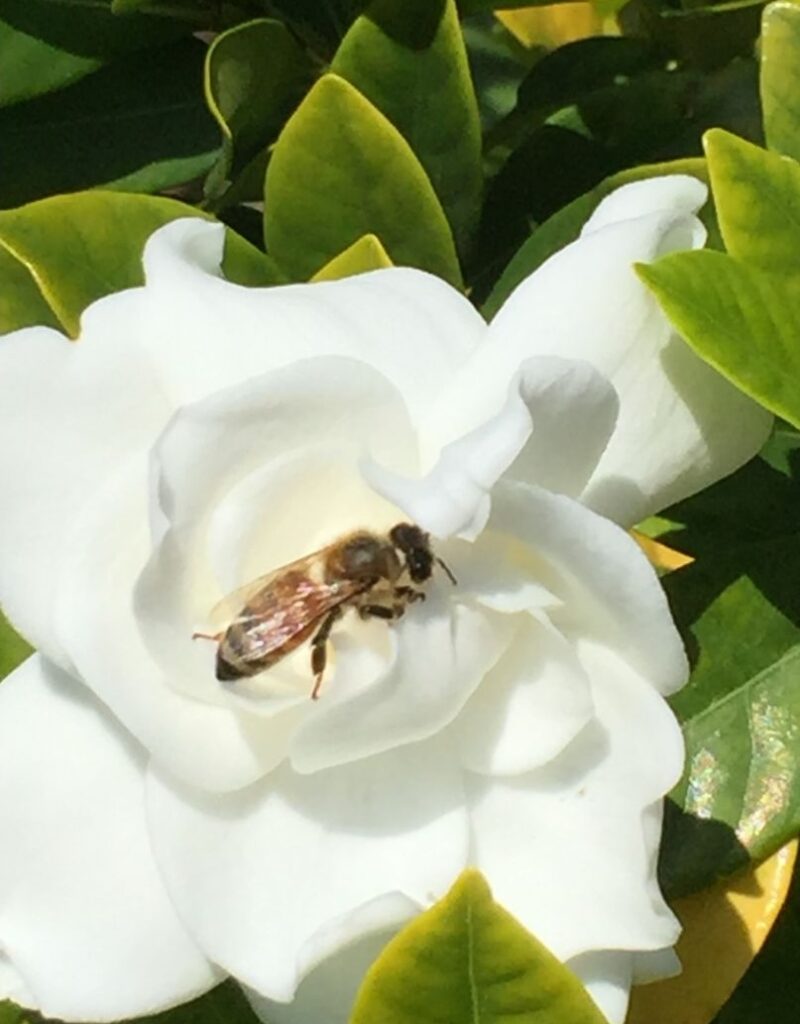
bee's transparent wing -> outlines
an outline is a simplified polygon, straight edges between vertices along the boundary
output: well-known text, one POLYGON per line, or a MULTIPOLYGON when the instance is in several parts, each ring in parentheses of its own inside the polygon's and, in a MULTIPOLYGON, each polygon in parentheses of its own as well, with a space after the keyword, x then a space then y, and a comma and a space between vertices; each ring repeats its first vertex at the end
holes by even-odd
POLYGON ((318 564, 322 555, 326 549, 322 549, 254 579, 229 593, 213 606, 207 618, 208 624, 216 630, 224 630, 238 617, 255 596, 273 586, 280 578, 289 574, 308 573, 318 564))

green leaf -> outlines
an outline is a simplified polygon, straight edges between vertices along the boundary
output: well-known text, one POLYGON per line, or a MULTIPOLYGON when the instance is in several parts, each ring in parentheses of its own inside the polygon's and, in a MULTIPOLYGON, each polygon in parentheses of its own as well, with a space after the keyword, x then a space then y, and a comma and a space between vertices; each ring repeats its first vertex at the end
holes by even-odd
POLYGON ((59 322, 44 299, 28 269, 4 247, 0 238, 0 335, 13 330, 38 324, 54 327, 59 326, 59 322))
POLYGON ((452 235, 446 219, 427 176, 399 131, 349 83, 330 73, 319 80, 287 124, 276 145, 267 171, 265 203, 265 235, 268 249, 295 280, 305 280, 364 234, 377 234, 394 264, 415 266, 429 271, 458 286, 461 280, 452 235))
POLYGON ((0 66, 4 70, 0 79, 0 107, 31 98, 72 83, 117 56, 164 43, 188 31, 187 27, 163 18, 131 17, 123 21, 114 17, 107 4, 70 5, 51 0, 0 0, 0 66))
MULTIPOLYGON (((300 100, 311 79, 311 69, 307 58, 285 25, 272 19, 261 19, 239 25, 217 36, 208 50, 205 63, 205 92, 208 105, 223 132, 223 149, 214 171, 210 190, 212 194, 223 190, 224 183, 241 174, 244 169, 278 134, 288 116, 300 100)), ((264 161, 262 165, 259 193, 263 190, 264 161)))
POLYGON ((800 160, 800 8, 795 3, 777 2, 768 5, 765 9, 762 22, 760 75, 760 87, 766 140, 769 149, 800 160))
MULTIPOLYGON (((145 241, 160 226, 178 217, 199 216, 196 209, 170 199, 97 191, 50 198, 12 211, 0 212, 0 243, 28 269, 48 305, 66 331, 75 338, 79 333, 79 315, 90 303, 107 294, 143 283, 141 256, 145 241)), ((223 269, 230 278, 246 284, 277 282, 280 276, 271 260, 235 234, 227 230, 223 269)))
POLYGON ((605 1019, 574 975, 505 910, 493 901, 489 887, 478 871, 468 870, 461 875, 445 898, 410 923, 386 947, 365 976, 349 1024, 570 1024, 605 1024, 605 1019))
POLYGON ((199 91, 206 48, 196 40, 184 40, 163 48, 119 60, 66 89, 0 111, 0 136, 4 140, 3 157, 0 161, 0 207, 10 207, 55 193, 101 185, 139 191, 155 191, 184 182, 206 172, 215 158, 219 145, 218 132, 199 91))
POLYGON ((426 172, 445 211, 459 250, 464 252, 475 224, 482 185, 480 126, 478 108, 454 0, 375 0, 347 33, 330 68, 357 88, 403 135, 426 172))
POLYGON ((694 350, 706 361, 736 385, 771 411, 800 427, 800 282, 793 284, 717 252, 701 251, 671 254, 648 266, 637 266, 637 273, 654 293, 670 319, 694 350))
POLYGON ((240 986, 231 979, 208 991, 204 996, 164 1012, 137 1019, 137 1024, 260 1024, 259 1019, 251 1008, 240 986))
MULTIPOLYGON (((504 9, 514 9, 528 7, 551 5, 554 0, 503 0, 500 5, 497 0, 458 0, 458 7, 462 16, 470 15, 484 11, 492 11, 500 6, 504 9)), ((570 2, 570 0, 556 0, 556 2, 570 2)))
MULTIPOLYGON (((701 159, 688 159, 648 165, 617 173, 604 181, 591 191, 575 200, 533 231, 514 256, 496 283, 483 307, 484 314, 491 319, 518 284, 536 270, 545 260, 578 237, 581 229, 602 199, 620 185, 666 174, 690 174, 704 181, 708 180, 705 161, 701 159)), ((712 245, 718 233, 713 212, 708 203, 700 214, 710 231, 709 241, 712 245)))
POLYGON ((2 1000, 0 1003, 0 1024, 27 1024, 32 1019, 33 1015, 7 1000, 2 1000))
POLYGON ((471 18, 462 24, 462 32, 467 51, 470 68, 475 87, 483 130, 488 131, 511 112, 516 103, 518 87, 535 55, 532 51, 527 50, 506 28, 501 22, 489 14, 476 18, 471 18))
POLYGON ((695 558, 695 562, 663 579, 670 603, 694 665, 689 685, 670 700, 682 724, 687 747, 686 774, 672 795, 682 814, 668 814, 660 870, 662 883, 671 896, 698 889, 747 862, 767 856, 800 830, 800 749, 796 741, 800 724, 800 532, 799 446, 783 446, 787 475, 759 457, 732 476, 664 513, 681 528, 660 538, 695 558))
POLYGON ((710 177, 721 230, 727 251, 733 256, 765 271, 789 278, 800 288, 800 266, 796 257, 800 244, 800 165, 775 153, 769 152, 724 131, 712 130, 704 137, 710 177))
POLYGON ((375 235, 365 235, 319 270, 311 280, 316 281, 327 281, 336 280, 373 270, 391 267, 392 263, 380 241, 375 235))
MULTIPOLYGON (((31 646, 20 636, 14 630, 0 610, 0 681, 26 659, 33 652, 31 646)), ((0 1003, 0 1024, 5 1024, 2 1014, 2 1003, 0 1003)))
POLYGON ((270 0, 269 7, 278 16, 282 16, 304 42, 308 48, 322 58, 331 55, 354 19, 367 5, 368 0, 304 0, 270 0))

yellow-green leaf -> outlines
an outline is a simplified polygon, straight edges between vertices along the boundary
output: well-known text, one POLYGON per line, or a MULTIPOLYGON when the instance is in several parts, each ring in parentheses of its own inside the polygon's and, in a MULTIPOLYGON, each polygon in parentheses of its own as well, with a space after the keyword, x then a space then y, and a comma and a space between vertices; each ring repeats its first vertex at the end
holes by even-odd
POLYGON ((704 137, 710 178, 722 236, 727 250, 732 256, 771 274, 776 274, 800 284, 800 263, 797 258, 800 247, 800 164, 777 153, 767 151, 720 129, 712 129, 704 137))
POLYGON ((267 171, 265 201, 265 233, 268 250, 295 280, 306 280, 364 234, 377 234, 394 264, 422 267, 459 287, 461 280, 453 239, 447 220, 427 175, 402 135, 377 109, 350 84, 334 74, 327 74, 317 82, 285 127, 276 145, 267 171))
POLYGON ((392 263, 379 239, 375 235, 369 234, 359 239, 319 270, 311 280, 316 281, 327 281, 336 280, 378 269, 391 267, 392 263))
POLYGON ((790 286, 780 278, 718 252, 701 250, 696 252, 671 254, 651 265, 637 267, 638 273, 656 295, 669 318, 699 355, 744 391, 772 411, 800 427, 800 289, 790 286))
MULTIPOLYGON (((175 218, 200 215, 196 209, 170 199, 98 190, 48 198, 10 211, 0 211, 0 245, 27 269, 50 309, 64 329, 73 337, 78 335, 80 314, 90 303, 107 294, 143 283, 141 256, 145 241, 159 227, 175 218)), ((224 268, 230 277, 242 283, 269 283, 280 280, 280 275, 270 260, 246 241, 227 230, 224 268)))
POLYGON ((789 2, 774 2, 765 7, 762 23, 760 74, 760 89, 766 142, 769 148, 800 160, 800 5, 789 2))
POLYGON ((352 1014, 350 1024, 605 1024, 605 1019, 574 975, 492 898, 488 885, 478 871, 470 870, 464 872, 445 898, 414 920, 391 941, 367 973, 352 1014))

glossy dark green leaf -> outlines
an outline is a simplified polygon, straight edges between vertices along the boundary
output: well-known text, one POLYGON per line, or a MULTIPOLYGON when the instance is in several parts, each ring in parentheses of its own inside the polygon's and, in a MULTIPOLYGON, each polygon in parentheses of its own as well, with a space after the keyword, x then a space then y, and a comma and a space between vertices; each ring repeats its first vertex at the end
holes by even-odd
POLYGON ((536 54, 523 47, 501 22, 490 14, 468 19, 461 25, 472 77, 475 86, 482 125, 485 132, 491 129, 511 112, 516 103, 518 88, 536 54))
POLYGON ((0 111, 0 137, 4 139, 0 162, 0 207, 6 208, 56 193, 96 186, 113 186, 133 191, 151 192, 188 181, 206 172, 215 158, 219 145, 218 130, 203 101, 201 87, 205 46, 194 40, 184 40, 156 50, 119 60, 66 89, 0 111))
POLYGON ((290 24, 301 40, 321 59, 332 57, 333 53, 355 18, 364 10, 370 0, 270 0, 269 9, 273 16, 280 17, 290 24))
MULTIPOLYGON (((0 681, 32 653, 32 648, 22 637, 17 634, 0 610, 0 681)), ((0 1024, 5 1024, 4 1018, 2 1014, 2 1003, 0 1003, 0 1024)))
POLYGON ((260 1024, 259 1019, 252 1010, 240 986, 232 980, 228 980, 197 999, 161 1013, 136 1019, 138 1024, 260 1024))
POLYGON ((686 641, 693 667, 690 684, 670 701, 682 723, 687 746, 686 776, 672 795, 680 811, 668 814, 660 870, 663 886, 673 895, 702 888, 716 877, 736 870, 744 861, 767 856, 800 830, 800 634, 800 484, 798 480, 798 445, 782 451, 786 473, 759 457, 728 479, 665 512, 666 517, 682 526, 660 538, 695 558, 694 563, 666 577, 664 582, 676 620, 686 641))
MULTIPOLYGON (((644 166, 613 175, 584 196, 578 198, 534 230, 528 239, 523 243, 497 281, 483 307, 484 314, 491 319, 514 288, 549 257, 579 236, 582 227, 602 199, 616 188, 629 182, 671 173, 690 174, 707 182, 706 162, 701 159, 688 159, 644 166)), ((710 231, 709 244, 714 244, 718 237, 712 206, 708 203, 700 214, 710 231)))
POLYGON ((615 37, 597 37, 571 43, 558 48, 537 62, 520 85, 518 96, 518 105, 521 111, 530 112, 556 109, 574 102, 580 97, 598 88, 621 82, 645 71, 663 67, 666 63, 651 44, 639 39, 615 37))
POLYGON ((394 264, 416 266, 430 271, 457 285, 461 280, 451 230, 429 180, 409 146, 394 126, 350 84, 330 73, 319 80, 287 124, 276 145, 267 172, 265 202, 265 232, 268 250, 295 280, 305 280, 364 234, 377 234, 394 264))
MULTIPOLYGON (((169 199, 109 192, 94 191, 50 198, 12 211, 0 212, 0 243, 30 271, 48 305, 66 331, 74 337, 78 334, 80 313, 93 301, 107 294, 143 283, 141 256, 146 239, 160 226, 179 217, 200 215, 195 209, 169 199)), ((247 284, 267 284, 281 280, 274 263, 244 240, 228 231, 223 269, 231 279, 247 284)))
POLYGON ((765 135, 769 149, 800 160, 800 7, 790 2, 774 2, 765 7, 762 24, 761 55, 761 75, 760 79, 765 135))
POLYGON ((763 0, 725 0, 717 4, 691 0, 680 5, 664 0, 632 0, 621 8, 618 16, 624 35, 649 38, 682 65, 706 71, 723 68, 739 58, 747 59, 752 56, 755 41, 759 33, 760 16, 763 0))
POLYGON ((447 216, 460 251, 465 250, 475 224, 482 185, 480 121, 454 0, 375 0, 354 23, 335 55, 331 70, 354 85, 403 135, 428 175, 447 216))
POLYGON ((390 942, 367 973, 352 1014, 349 1024, 602 1024, 606 1021, 574 975, 492 898, 488 885, 478 871, 464 871, 446 897, 415 919, 390 942))
MULTIPOLYGON (((217 36, 207 52, 205 67, 205 89, 207 102, 223 133, 223 148, 209 184, 211 195, 224 191, 227 182, 240 176, 249 163, 275 139, 288 116, 300 100, 311 79, 311 69, 307 57, 284 24, 271 19, 262 19, 238 25, 217 36)), ((261 173, 257 193, 263 192, 264 159, 260 165, 261 173)))
POLYGON ((670 254, 652 265, 637 267, 640 276, 655 294, 669 318, 696 352, 740 388, 773 412, 800 427, 800 286, 720 253, 707 251, 670 254))
POLYGON ((191 30, 186 26, 166 18, 133 17, 122 20, 113 15, 108 4, 100 0, 93 4, 64 3, 57 0, 0 0, 0 106, 18 102, 72 83, 117 56, 164 43, 191 30))

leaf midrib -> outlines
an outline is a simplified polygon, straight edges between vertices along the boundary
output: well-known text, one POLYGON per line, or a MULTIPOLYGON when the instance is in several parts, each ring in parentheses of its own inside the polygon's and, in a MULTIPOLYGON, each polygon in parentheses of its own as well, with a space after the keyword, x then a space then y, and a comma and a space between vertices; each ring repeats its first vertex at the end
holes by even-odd
POLYGON ((770 665, 763 669, 740 686, 714 701, 696 715, 683 721, 683 727, 693 726, 715 711, 729 702, 741 697, 754 688, 766 677, 773 673, 786 663, 790 662, 796 658, 800 658, 800 644, 796 644, 770 665))

